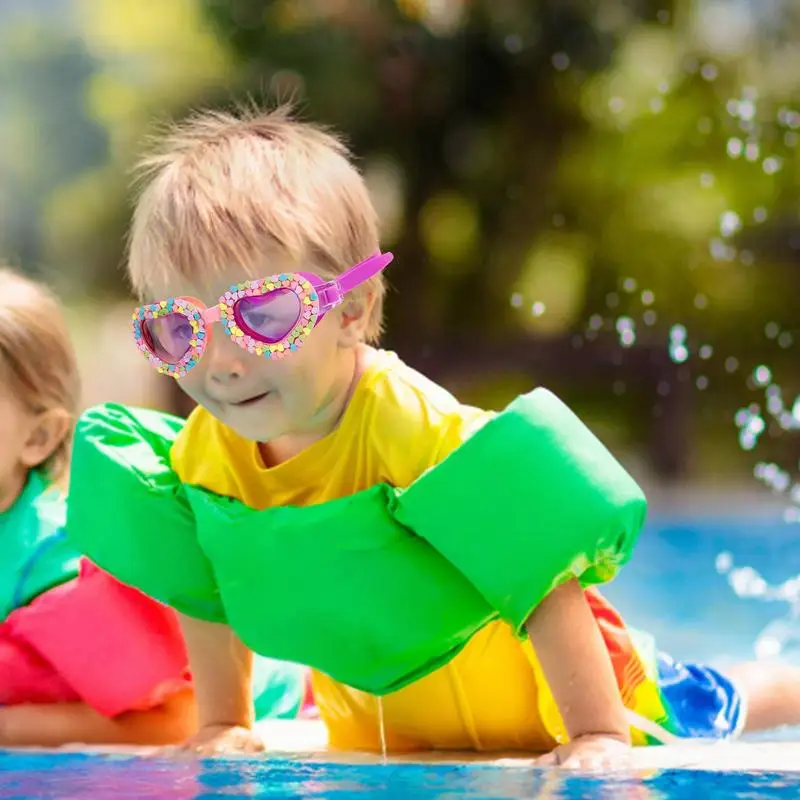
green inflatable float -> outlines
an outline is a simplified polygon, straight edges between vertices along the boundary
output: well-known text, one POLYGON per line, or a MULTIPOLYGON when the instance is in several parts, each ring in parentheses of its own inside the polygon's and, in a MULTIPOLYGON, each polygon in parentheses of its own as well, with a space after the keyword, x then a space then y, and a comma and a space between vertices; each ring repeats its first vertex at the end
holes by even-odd
POLYGON ((229 624, 249 647, 265 656, 309 665, 348 685, 380 696, 397 690, 445 664, 489 621, 503 619, 522 635, 527 616, 554 587, 574 576, 586 586, 610 580, 628 559, 644 519, 647 504, 639 487, 581 421, 552 393, 539 389, 516 399, 448 457, 404 490, 381 484, 346 498, 308 507, 284 507, 259 511, 179 481, 169 464, 169 450, 183 424, 181 420, 156 412, 108 404, 87 411, 78 422, 72 468, 68 531, 75 544, 103 569, 190 617, 229 624))

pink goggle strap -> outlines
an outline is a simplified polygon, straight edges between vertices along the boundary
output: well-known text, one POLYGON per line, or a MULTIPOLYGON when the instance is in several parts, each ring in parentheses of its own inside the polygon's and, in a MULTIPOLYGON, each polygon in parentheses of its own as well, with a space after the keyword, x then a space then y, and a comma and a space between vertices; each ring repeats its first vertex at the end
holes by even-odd
POLYGON ((337 279, 338 286, 342 294, 345 294, 368 280, 383 270, 390 264, 393 259, 393 254, 389 252, 384 253, 379 253, 368 258, 354 266, 340 277, 337 279))
POLYGON ((342 301, 344 295, 365 282, 386 268, 393 259, 393 253, 387 252, 374 255, 359 263, 335 280, 321 282, 319 278, 311 273, 298 273, 310 281, 318 293, 320 306, 319 318, 336 306, 342 301))

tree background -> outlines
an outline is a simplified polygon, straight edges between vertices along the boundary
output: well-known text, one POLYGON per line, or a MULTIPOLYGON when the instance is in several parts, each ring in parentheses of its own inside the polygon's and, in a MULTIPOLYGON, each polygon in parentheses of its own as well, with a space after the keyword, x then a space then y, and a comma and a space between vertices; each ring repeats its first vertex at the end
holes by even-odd
POLYGON ((800 115, 800 10, 791 0, 320 0, 3 0, 0 11, 0 249, 10 261, 53 282, 69 304, 87 375, 88 399, 101 395, 179 409, 178 396, 152 384, 125 337, 129 298, 121 267, 131 200, 128 172, 151 125, 199 106, 227 107, 250 96, 263 103, 292 98, 307 117, 331 124, 347 134, 382 216, 384 247, 393 250, 386 345, 472 402, 496 406, 537 382, 553 387, 645 472, 663 481, 701 482, 749 480, 756 461, 776 462, 797 484, 800 419, 798 355, 800 224, 798 199, 800 115))

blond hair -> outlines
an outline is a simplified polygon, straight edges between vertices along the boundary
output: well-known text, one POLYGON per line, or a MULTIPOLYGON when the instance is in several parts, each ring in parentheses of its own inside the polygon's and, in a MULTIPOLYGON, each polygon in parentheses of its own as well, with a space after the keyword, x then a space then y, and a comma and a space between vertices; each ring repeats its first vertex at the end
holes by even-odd
MULTIPOLYGON (((65 410, 74 422, 77 415, 80 398, 80 383, 76 358, 59 301, 48 288, 7 268, 0 267, 0 366, 3 382, 29 411, 36 413, 57 409, 65 410)), ((53 482, 64 480, 69 464, 72 434, 72 428, 43 464, 39 465, 53 482)))
MULTIPOLYGON (((139 164, 137 171, 144 185, 138 197, 128 242, 128 272, 135 291, 142 298, 157 284, 178 275, 193 281, 235 263, 248 268, 273 245, 279 247, 298 263, 309 264, 304 268, 330 280, 379 250, 378 219, 362 177, 350 161, 349 151, 337 136, 319 126, 297 121, 287 106, 268 112, 245 108, 236 113, 198 112, 183 122, 171 126, 139 164)), ((364 286, 376 298, 365 333, 368 341, 376 341, 381 331, 385 284, 379 275, 364 286)))

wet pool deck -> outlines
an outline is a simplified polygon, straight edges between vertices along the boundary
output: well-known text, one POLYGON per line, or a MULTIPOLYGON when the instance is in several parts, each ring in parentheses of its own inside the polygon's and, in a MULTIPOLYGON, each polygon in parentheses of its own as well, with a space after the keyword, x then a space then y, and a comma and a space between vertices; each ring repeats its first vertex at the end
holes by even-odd
MULTIPOLYGON (((674 745, 636 749, 634 756, 634 771, 644 771, 670 769, 751 772, 800 772, 800 742, 748 742, 674 745)), ((323 725, 314 721, 272 721, 259 724, 259 729, 268 745, 270 753, 276 756, 304 760, 342 761, 352 763, 380 763, 381 757, 369 754, 335 752, 327 749, 327 739, 323 725)), ((466 762, 525 769, 533 764, 533 759, 526 755, 490 756, 472 753, 429 753, 431 754, 390 755, 388 761, 395 763, 462 763, 466 762)), ((70 747, 63 750, 72 751, 153 756, 156 751, 152 748, 107 747, 96 748, 70 747)))

